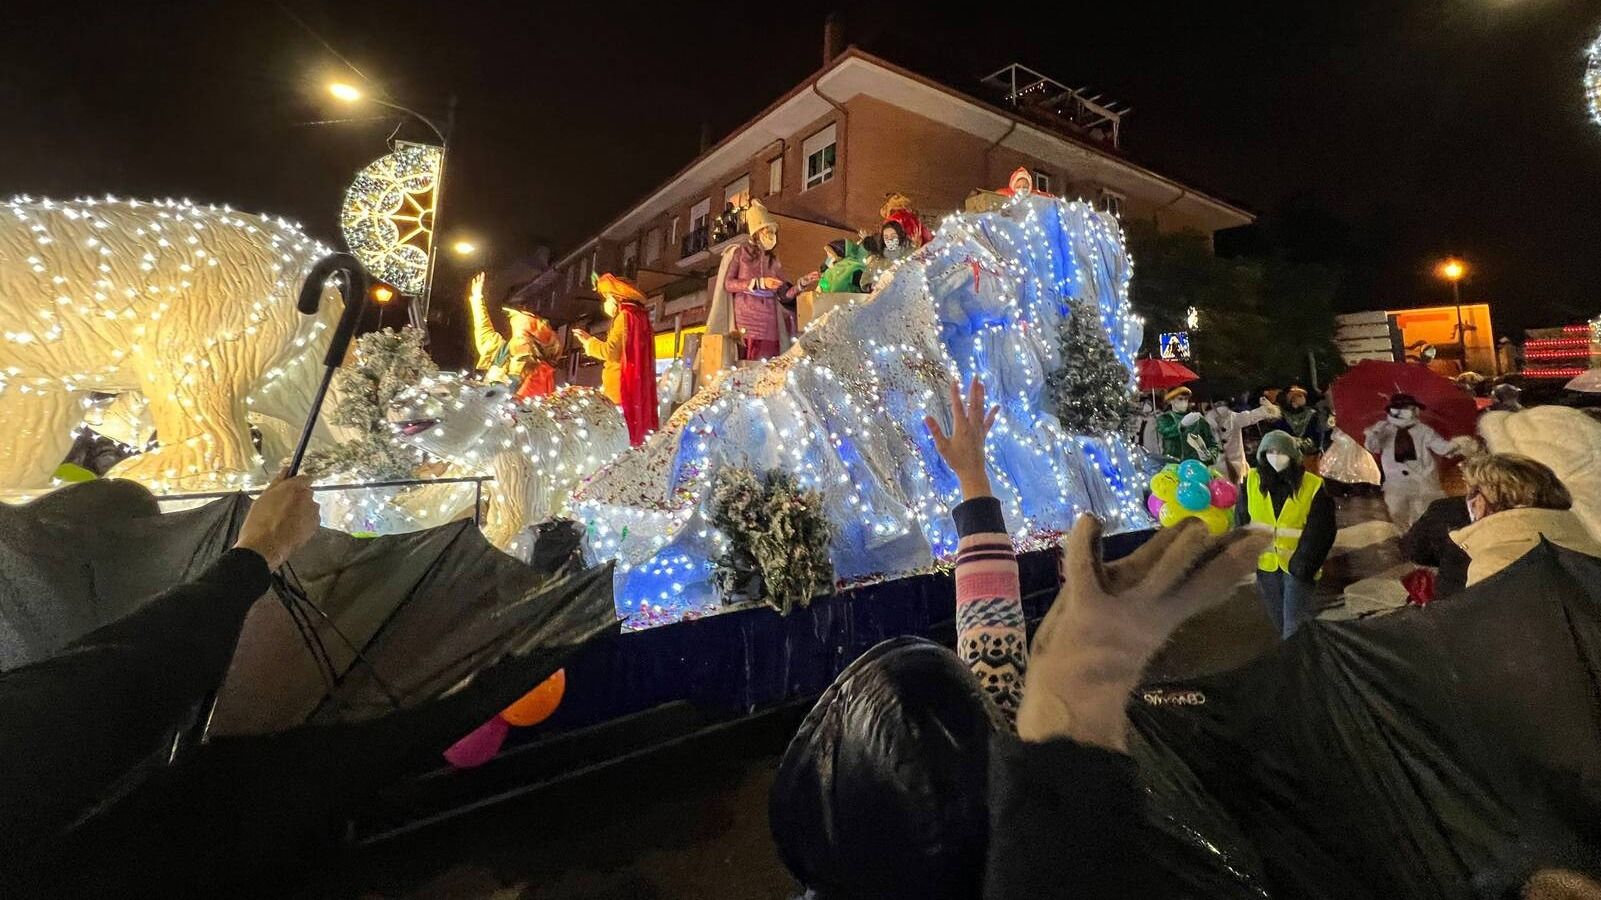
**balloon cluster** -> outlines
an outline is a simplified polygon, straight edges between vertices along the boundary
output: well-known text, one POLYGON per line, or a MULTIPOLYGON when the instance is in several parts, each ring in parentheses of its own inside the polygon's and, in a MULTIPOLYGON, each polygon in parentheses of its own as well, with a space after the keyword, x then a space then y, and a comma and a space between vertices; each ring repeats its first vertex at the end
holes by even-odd
POLYGON ((526 727, 538 724, 551 716, 561 703, 565 690, 565 670, 559 670, 546 680, 485 723, 459 740, 444 752, 444 757, 454 768, 471 768, 484 764, 498 754, 512 726, 526 727))
POLYGON ((1221 535, 1229 529, 1232 521, 1232 510, 1238 498, 1238 486, 1223 475, 1198 460, 1190 459, 1178 464, 1169 464, 1151 478, 1150 485, 1151 494, 1147 502, 1148 511, 1164 526, 1171 526, 1188 517, 1200 518, 1214 535, 1221 535))

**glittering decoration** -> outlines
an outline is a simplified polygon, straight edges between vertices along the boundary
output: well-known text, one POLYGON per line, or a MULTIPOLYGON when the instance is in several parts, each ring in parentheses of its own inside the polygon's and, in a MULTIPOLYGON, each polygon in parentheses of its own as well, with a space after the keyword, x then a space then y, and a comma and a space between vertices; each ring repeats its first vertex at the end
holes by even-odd
POLYGON ((1584 93, 1592 121, 1601 126, 1601 36, 1600 34, 1587 50, 1587 64, 1584 80, 1584 93))
POLYGON ((117 395, 116 405, 131 415, 125 437, 143 451, 117 464, 110 475, 141 482, 156 493, 238 487, 263 478, 289 450, 316 381, 330 326, 341 313, 336 293, 328 290, 317 317, 301 316, 294 305, 305 274, 329 250, 288 221, 185 200, 146 201, 111 197, 58 201, 19 196, 0 206, 0 422, 0 489, 42 489, 70 447, 74 428, 91 414, 90 394, 117 395), (252 436, 252 425, 261 430, 261 453, 252 436))
POLYGON ((716 608, 712 562, 729 550, 729 541, 711 522, 713 485, 727 468, 788 471, 799 488, 819 493, 834 536, 829 553, 839 584, 926 572, 954 553, 957 538, 949 513, 961 495, 954 475, 937 456, 922 417, 946 418, 941 399, 948 380, 979 377, 1002 410, 986 450, 994 485, 1019 546, 1036 546, 1070 528, 1079 513, 1094 511, 1112 531, 1149 527, 1130 446, 1120 435, 1069 433, 1046 408, 1046 375, 1061 368, 1059 326, 1075 301, 1088 321, 1098 321, 1117 364, 1131 370, 1144 327, 1128 306, 1131 270, 1117 220, 1082 204, 1020 194, 992 212, 950 215, 932 242, 888 269, 870 298, 840 306, 812 323, 794 348, 759 366, 728 371, 677 411, 660 432, 584 481, 574 495, 573 509, 586 527, 591 557, 617 560, 619 609, 649 611, 649 625, 716 608))
POLYGON ((528 526, 567 512, 569 497, 580 480, 629 447, 628 433, 619 408, 594 389, 566 385, 549 395, 517 401, 508 386, 476 383, 457 372, 423 377, 415 388, 398 396, 388 415, 397 440, 451 463, 457 473, 491 473, 495 480, 484 485, 489 504, 482 529, 493 544, 517 556, 531 549, 522 535, 528 526))
POLYGON ((341 230, 350 249, 374 277, 395 287, 401 294, 418 295, 423 289, 431 250, 439 174, 444 160, 442 147, 397 141, 395 150, 366 166, 348 188, 341 214, 341 230))

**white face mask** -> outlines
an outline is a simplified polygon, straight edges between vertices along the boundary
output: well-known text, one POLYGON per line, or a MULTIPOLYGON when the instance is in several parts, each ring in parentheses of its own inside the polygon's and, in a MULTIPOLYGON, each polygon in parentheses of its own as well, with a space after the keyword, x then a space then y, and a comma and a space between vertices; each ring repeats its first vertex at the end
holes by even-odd
POLYGON ((756 239, 759 246, 765 250, 771 250, 776 246, 777 240, 776 231, 770 228, 766 228, 757 233, 756 239))
POLYGON ((900 242, 898 236, 892 232, 885 232, 883 236, 883 241, 884 247, 887 252, 897 252, 900 248, 900 242))
POLYGON ((1184 413, 1189 410, 1190 404, 1188 400, 1177 399, 1171 402, 1171 407, 1175 412, 1184 413))
POLYGON ((1388 419, 1394 424, 1401 426, 1408 426, 1414 423, 1416 414, 1415 410, 1409 407, 1407 408, 1395 409, 1388 411, 1388 419))
POLYGON ((1290 465, 1291 459, 1287 454, 1277 453, 1268 453, 1265 458, 1269 465, 1277 472, 1282 472, 1290 465))

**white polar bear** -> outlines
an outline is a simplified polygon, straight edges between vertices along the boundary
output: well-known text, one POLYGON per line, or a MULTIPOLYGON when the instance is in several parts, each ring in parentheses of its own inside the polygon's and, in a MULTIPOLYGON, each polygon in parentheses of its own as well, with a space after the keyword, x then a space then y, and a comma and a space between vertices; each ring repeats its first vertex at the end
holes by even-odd
POLYGON ((403 440, 466 471, 487 471, 495 479, 484 486, 489 500, 482 531, 494 545, 515 555, 527 549, 518 540, 524 529, 554 516, 567 515, 573 490, 594 471, 629 448, 628 430, 618 407, 593 388, 565 386, 552 395, 516 401, 509 386, 473 383, 454 373, 440 373, 398 399, 396 408, 389 411, 389 421, 403 440))
POLYGON ((64 203, 20 197, 0 208, 0 423, 0 489, 43 488, 68 449, 91 392, 143 395, 159 446, 119 464, 109 475, 140 481, 158 492, 228 486, 260 478, 287 453, 314 391, 322 356, 343 305, 335 288, 326 288, 317 317, 301 316, 295 304, 305 273, 330 250, 286 221, 187 202, 83 199, 64 203), (252 420, 262 429, 263 452, 258 454, 250 433, 252 420))

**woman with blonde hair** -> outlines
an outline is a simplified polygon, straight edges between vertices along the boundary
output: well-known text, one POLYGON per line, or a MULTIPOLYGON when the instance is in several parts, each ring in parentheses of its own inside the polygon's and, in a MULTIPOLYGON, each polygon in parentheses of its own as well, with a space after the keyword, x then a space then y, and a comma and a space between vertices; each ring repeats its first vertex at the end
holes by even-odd
POLYGON ((1462 468, 1468 490, 1466 500, 1471 525, 1451 533, 1452 540, 1466 552, 1470 560, 1466 584, 1470 586, 1502 570, 1534 548, 1542 539, 1576 552, 1601 558, 1601 545, 1573 511, 1571 493, 1551 468, 1528 456, 1508 452, 1470 457, 1462 468))

